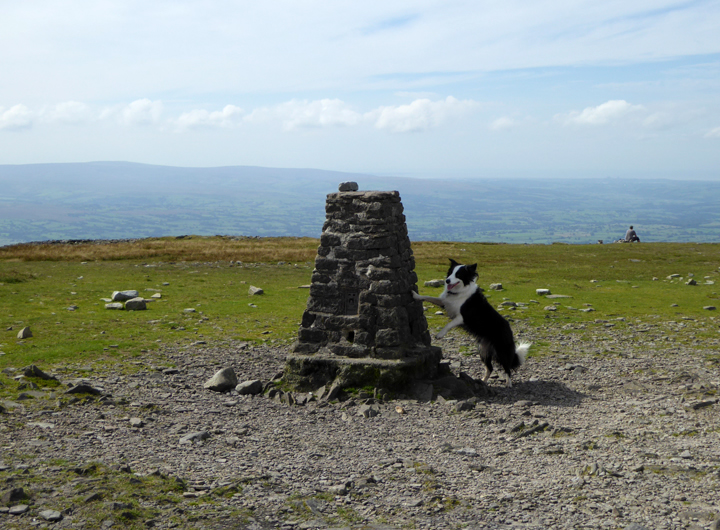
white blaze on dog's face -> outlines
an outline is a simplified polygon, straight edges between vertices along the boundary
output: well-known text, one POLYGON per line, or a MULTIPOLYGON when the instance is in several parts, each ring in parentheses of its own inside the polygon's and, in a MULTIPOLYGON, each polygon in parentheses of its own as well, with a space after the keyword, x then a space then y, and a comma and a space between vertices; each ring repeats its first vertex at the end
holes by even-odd
POLYGON ((462 265, 450 259, 451 265, 448 271, 446 279, 446 291, 455 294, 462 292, 468 288, 473 286, 477 276, 476 269, 478 264, 468 265, 462 265))

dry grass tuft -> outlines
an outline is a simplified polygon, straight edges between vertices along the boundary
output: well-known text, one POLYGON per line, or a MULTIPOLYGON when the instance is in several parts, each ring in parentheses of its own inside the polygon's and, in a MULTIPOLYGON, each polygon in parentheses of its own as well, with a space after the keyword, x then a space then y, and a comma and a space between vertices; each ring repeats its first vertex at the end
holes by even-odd
POLYGON ((275 238, 216 236, 182 236, 178 237, 153 238, 125 241, 102 241, 71 243, 34 243, 13 245, 0 247, 0 261, 105 261, 155 259, 170 261, 231 261, 254 262, 312 262, 316 256, 319 240, 311 238, 275 238))

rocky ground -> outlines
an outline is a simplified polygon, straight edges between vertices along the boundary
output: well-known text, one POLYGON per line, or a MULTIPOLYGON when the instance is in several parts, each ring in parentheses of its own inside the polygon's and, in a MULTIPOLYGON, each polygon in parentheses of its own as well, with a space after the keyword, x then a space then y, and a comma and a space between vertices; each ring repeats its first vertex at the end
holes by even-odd
MULTIPOLYGON (((0 402, 0 528, 245 528, 250 529, 379 528, 586 528, 633 529, 720 528, 720 359, 716 329, 702 329, 705 338, 694 340, 686 322, 614 324, 600 321, 594 324, 550 325, 541 329, 526 329, 521 321, 514 324, 518 339, 535 341, 528 363, 515 375, 512 389, 496 378, 490 380, 495 396, 458 402, 439 399, 427 402, 396 396, 393 400, 377 401, 362 392, 335 402, 313 400, 303 405, 287 405, 274 398, 208 391, 202 386, 219 368, 232 367, 240 380, 270 380, 282 369, 286 349, 230 343, 165 349, 122 365, 69 366, 47 371, 57 376, 61 385, 40 390, 10 389, 14 399, 0 402), (64 394, 69 385, 87 384, 103 394, 64 394)), ((477 358, 465 354, 471 346, 463 332, 456 331, 440 343, 454 373, 479 377, 483 372, 477 358)))

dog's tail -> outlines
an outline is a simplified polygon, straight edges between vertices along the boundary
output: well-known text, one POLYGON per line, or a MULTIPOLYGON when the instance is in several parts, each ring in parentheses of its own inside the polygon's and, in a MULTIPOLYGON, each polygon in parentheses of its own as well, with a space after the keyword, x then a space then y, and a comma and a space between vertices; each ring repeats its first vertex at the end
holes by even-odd
POLYGON ((520 361, 520 365, 524 364, 528 354, 530 347, 532 343, 522 342, 516 346, 516 353, 520 361))

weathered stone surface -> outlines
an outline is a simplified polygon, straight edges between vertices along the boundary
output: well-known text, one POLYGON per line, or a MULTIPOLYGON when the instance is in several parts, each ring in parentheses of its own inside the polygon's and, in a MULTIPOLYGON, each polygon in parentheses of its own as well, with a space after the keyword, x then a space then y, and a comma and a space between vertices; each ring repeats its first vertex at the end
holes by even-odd
POLYGON ((432 346, 421 304, 413 299, 409 291, 418 283, 399 192, 368 192, 346 191, 327 195, 326 218, 315 263, 307 308, 303 315, 300 330, 285 372, 285 380, 304 389, 313 389, 332 382, 342 373, 354 381, 372 385, 381 380, 408 383, 415 377, 432 376, 436 371, 441 352, 432 346), (363 359, 405 360, 403 363, 378 367, 371 362, 364 363, 363 359), (302 358, 317 354, 318 360, 302 358), (359 361, 351 364, 345 363, 346 358, 359 361), (394 370, 399 370, 395 376, 388 375, 394 370))
POLYGON ((117 302, 123 302, 135 298, 139 296, 139 292, 136 290, 126 290, 122 291, 114 291, 111 296, 112 301, 117 302))
POLYGON ((0 495, 0 503, 7 506, 18 502, 27 499, 28 497, 26 493, 22 487, 18 487, 16 488, 12 488, 2 492, 0 495))
POLYGON ((188 434, 181 437, 179 441, 180 444, 187 444, 201 442, 211 437, 210 432, 206 431, 199 431, 193 432, 188 434))
POLYGON ((238 384, 235 389, 240 395, 256 395, 262 392, 263 388, 263 382, 259 380, 248 380, 250 381, 245 381, 238 384))
POLYGON ((353 192, 358 191, 359 188, 357 182, 349 181, 345 182, 341 182, 338 188, 339 192, 353 192))
POLYGON ((125 303, 125 310, 146 310, 147 306, 144 298, 140 297, 136 297, 128 300, 125 303))
POLYGON ((105 309, 112 310, 121 310, 125 309, 123 303, 119 302, 113 302, 105 304, 105 309))
POLYGON ((251 285, 248 290, 248 295, 252 296, 264 294, 264 290, 262 288, 255 286, 251 285))
POLYGON ((19 339, 24 339, 32 337, 33 335, 31 331, 29 326, 25 326, 27 327, 24 327, 18 332, 17 337, 19 339))
POLYGON ((238 383, 237 377, 233 368, 227 367, 216 372, 213 377, 204 383, 204 388, 214 391, 220 392, 224 392, 235 388, 238 383))
POLYGON ((34 377, 45 380, 57 380, 57 378, 44 372, 35 365, 31 365, 22 369, 22 373, 27 377, 34 377))
POLYGON ((101 390, 83 382, 72 387, 64 393, 67 394, 82 394, 103 395, 101 390))
POLYGON ((51 522, 57 522, 63 520, 63 515, 59 511, 53 510, 43 510, 39 512, 39 516, 45 520, 51 522))

